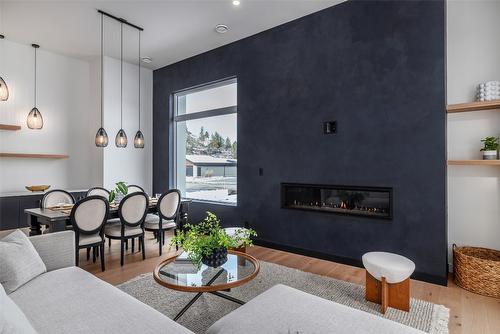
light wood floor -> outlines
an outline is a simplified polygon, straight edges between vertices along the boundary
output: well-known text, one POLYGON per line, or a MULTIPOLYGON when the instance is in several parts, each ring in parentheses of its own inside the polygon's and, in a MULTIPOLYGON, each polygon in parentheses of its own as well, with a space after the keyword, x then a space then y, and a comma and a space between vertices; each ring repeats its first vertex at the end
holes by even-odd
MULTIPOLYGON (((468 292, 456 286, 450 277, 447 287, 412 280, 411 291, 412 297, 444 305, 450 309, 450 319, 449 328, 451 334, 500 334, 500 299, 485 297, 468 292)), ((130 247, 126 254, 124 267, 120 267, 120 249, 118 241, 113 241, 111 249, 107 248, 105 253, 106 271, 101 273, 99 262, 86 261, 86 252, 82 251, 80 257, 80 266, 104 280, 114 285, 119 284, 144 273, 152 272, 161 259, 167 258, 175 252, 175 247, 169 251, 169 246, 165 245, 162 258, 158 257, 158 246, 154 238, 150 237, 146 239, 146 260, 142 261, 142 255, 136 250, 132 255, 130 247)), ((255 246, 248 249, 248 253, 263 261, 271 262, 309 272, 363 285, 365 281, 365 271, 359 268, 262 247, 255 246)))

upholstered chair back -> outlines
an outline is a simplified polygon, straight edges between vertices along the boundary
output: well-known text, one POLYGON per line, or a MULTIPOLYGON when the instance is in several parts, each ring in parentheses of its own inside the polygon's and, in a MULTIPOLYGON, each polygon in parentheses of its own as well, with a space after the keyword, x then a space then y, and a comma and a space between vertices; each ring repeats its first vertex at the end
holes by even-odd
POLYGON ((121 220, 123 224, 131 226, 136 226, 142 224, 144 220, 147 213, 148 203, 148 199, 147 195, 143 192, 136 192, 129 194, 121 200, 119 207, 119 215, 121 220))
POLYGON ((179 190, 173 189, 163 194, 158 201, 157 207, 159 215, 164 219, 170 220, 176 217, 180 207, 181 199, 181 194, 179 190))
POLYGON ((78 202, 73 208, 71 214, 71 222, 75 229, 84 233, 95 233, 101 230, 107 219, 109 204, 103 197, 96 195, 94 196, 90 196, 78 202))
POLYGON ((40 204, 41 208, 46 208, 54 206, 60 204, 72 204, 76 203, 72 195, 68 192, 64 190, 60 190, 56 189, 45 193, 42 199, 40 204))
POLYGON ((144 189, 141 187, 137 185, 130 185, 126 188, 128 188, 128 194, 130 194, 138 192, 144 192, 144 189))
POLYGON ((99 196, 105 198, 106 200, 109 199, 109 195, 110 193, 107 189, 99 187, 95 187, 88 190, 86 195, 87 197, 92 196, 99 196))

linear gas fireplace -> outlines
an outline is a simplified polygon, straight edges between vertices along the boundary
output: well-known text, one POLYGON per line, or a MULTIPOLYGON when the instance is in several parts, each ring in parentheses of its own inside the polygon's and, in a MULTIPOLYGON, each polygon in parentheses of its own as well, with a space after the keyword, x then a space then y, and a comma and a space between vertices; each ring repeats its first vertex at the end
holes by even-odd
POLYGON ((338 214, 362 216, 375 218, 392 219, 392 188, 382 187, 370 187, 348 186, 299 184, 293 183, 281 183, 281 207, 288 209, 307 210, 338 214))

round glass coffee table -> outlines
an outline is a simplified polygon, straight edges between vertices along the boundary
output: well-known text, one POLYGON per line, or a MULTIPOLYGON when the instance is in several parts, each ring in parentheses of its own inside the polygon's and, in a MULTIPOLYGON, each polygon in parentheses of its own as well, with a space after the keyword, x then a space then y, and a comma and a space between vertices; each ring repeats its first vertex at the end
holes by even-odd
POLYGON ((185 307, 178 313, 174 319, 176 321, 184 314, 203 293, 210 293, 239 304, 243 306, 244 302, 231 296, 220 292, 221 291, 228 291, 232 288, 240 286, 247 283, 257 276, 260 269, 260 265, 257 259, 252 256, 245 253, 229 250, 228 253, 228 260, 222 266, 214 268, 202 264, 199 269, 187 258, 187 254, 183 252, 176 256, 162 261, 154 270, 154 280, 161 285, 174 290, 186 292, 195 292, 197 293, 185 307))

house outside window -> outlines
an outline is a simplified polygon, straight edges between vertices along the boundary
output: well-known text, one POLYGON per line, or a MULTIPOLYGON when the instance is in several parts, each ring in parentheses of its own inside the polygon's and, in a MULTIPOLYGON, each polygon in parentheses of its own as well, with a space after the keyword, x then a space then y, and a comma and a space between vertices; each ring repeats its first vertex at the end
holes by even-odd
POLYGON ((196 200, 236 205, 237 201, 237 82, 236 78, 226 80, 178 92, 174 94, 175 179, 176 185, 184 197, 196 200))

